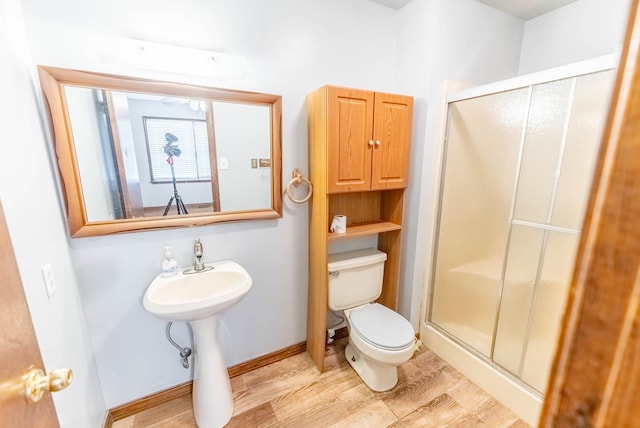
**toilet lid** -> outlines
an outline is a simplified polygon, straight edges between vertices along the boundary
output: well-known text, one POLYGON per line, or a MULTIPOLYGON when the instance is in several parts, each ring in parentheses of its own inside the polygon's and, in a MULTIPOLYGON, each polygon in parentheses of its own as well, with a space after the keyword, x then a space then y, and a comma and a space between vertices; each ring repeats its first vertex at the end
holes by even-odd
POLYGON ((415 334, 413 328, 409 322, 399 314, 380 304, 376 303, 372 304, 367 304, 350 311, 349 318, 351 322, 351 326, 363 340, 374 346, 388 350, 397 350, 406 348, 414 342, 415 338, 415 334))

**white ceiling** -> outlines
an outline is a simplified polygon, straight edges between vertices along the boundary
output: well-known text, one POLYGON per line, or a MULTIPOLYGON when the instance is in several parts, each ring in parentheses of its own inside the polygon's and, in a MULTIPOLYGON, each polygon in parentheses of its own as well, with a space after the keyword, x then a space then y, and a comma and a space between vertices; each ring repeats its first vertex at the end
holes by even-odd
POLYGON ((496 9, 501 10, 511 15, 526 21, 572 3, 577 0, 492 0, 476 0, 496 9))
POLYGON ((383 5, 397 10, 398 9, 402 8, 402 7, 407 4, 412 0, 370 0, 372 1, 383 5))
MULTIPOLYGON (((511 15, 519 18, 525 21, 554 10, 576 1, 577 0, 476 0, 496 9, 501 10, 511 15)), ((370 0, 394 9, 399 9, 413 0, 370 0)))

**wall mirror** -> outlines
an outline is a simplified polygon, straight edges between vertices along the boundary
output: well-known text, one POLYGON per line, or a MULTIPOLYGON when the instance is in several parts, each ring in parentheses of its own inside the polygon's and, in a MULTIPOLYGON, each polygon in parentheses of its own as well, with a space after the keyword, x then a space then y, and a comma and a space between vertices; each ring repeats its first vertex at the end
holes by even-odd
POLYGON ((282 218, 281 167, 281 96, 271 95, 40 66, 38 70, 42 89, 49 108, 59 170, 65 198, 70 232, 73 237, 93 236, 151 229, 204 225, 218 222, 282 218))

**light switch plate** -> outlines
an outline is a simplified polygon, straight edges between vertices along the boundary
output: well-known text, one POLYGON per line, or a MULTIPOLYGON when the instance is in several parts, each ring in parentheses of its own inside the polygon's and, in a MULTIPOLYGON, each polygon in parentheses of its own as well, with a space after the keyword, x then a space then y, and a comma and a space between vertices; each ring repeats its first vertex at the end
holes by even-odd
POLYGON ((271 166, 271 159, 267 158, 262 158, 260 159, 259 160, 259 166, 262 168, 271 166))
POLYGON ((224 170, 228 169, 228 158, 226 157, 220 157, 219 160, 219 168, 222 170, 224 170))
POLYGON ((49 262, 41 267, 41 270, 46 290, 48 298, 51 298, 55 293, 57 288, 56 287, 55 279, 53 273, 52 267, 49 262))

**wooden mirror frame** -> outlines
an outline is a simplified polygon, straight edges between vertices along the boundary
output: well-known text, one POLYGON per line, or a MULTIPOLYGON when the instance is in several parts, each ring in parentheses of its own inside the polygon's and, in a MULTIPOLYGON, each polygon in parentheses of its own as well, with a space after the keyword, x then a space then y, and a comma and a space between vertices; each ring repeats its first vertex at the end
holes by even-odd
POLYGON ((50 67, 38 66, 40 81, 49 109, 55 149, 65 202, 69 232, 72 237, 82 237, 106 235, 117 233, 169 228, 199 226, 222 222, 257 220, 282 218, 282 194, 281 123, 282 109, 280 96, 145 79, 50 67), (270 107, 271 124, 271 207, 266 209, 182 215, 163 217, 131 218, 90 222, 87 217, 83 196, 79 170, 64 91, 65 84, 80 87, 94 87, 109 90, 156 94, 170 96, 220 101, 233 101, 270 107))

